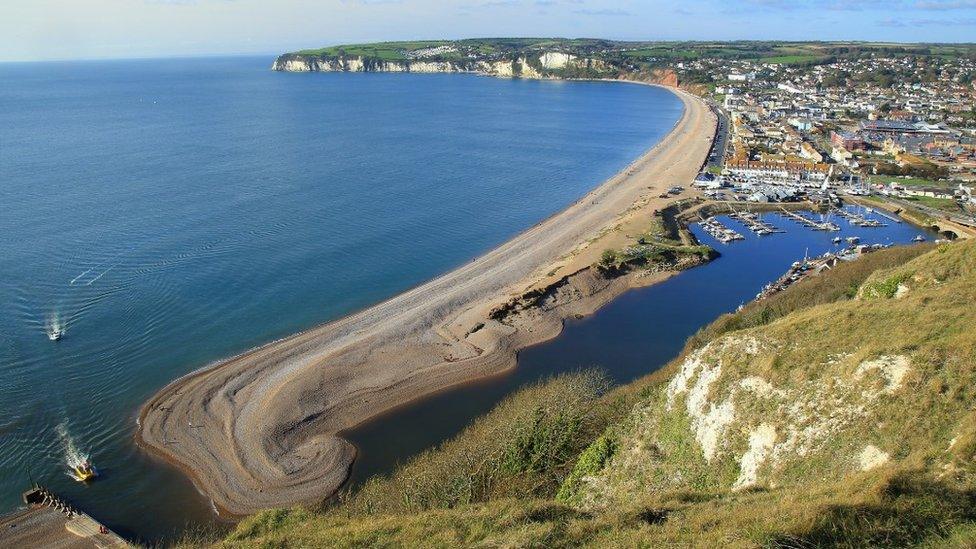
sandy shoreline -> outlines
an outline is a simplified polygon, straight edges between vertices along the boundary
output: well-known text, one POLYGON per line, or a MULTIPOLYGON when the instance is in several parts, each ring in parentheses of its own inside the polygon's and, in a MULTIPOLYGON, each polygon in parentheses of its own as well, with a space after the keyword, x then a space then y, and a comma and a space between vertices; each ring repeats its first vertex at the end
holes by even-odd
POLYGON ((574 204, 468 264, 388 300, 338 320, 268 344, 176 380, 156 394, 140 411, 137 439, 142 446, 181 467, 221 510, 234 514, 247 514, 263 508, 318 501, 343 485, 355 456, 355 448, 336 434, 410 400, 514 367, 517 350, 558 335, 564 318, 591 313, 630 287, 652 283, 667 277, 667 273, 641 278, 603 279, 590 267, 605 249, 622 245, 646 223, 648 214, 668 202, 656 196, 672 185, 689 186, 708 152, 716 120, 699 99, 677 91, 684 104, 684 113, 667 138, 574 204), (534 289, 544 298, 538 308, 500 321, 489 318, 492 310, 534 289))

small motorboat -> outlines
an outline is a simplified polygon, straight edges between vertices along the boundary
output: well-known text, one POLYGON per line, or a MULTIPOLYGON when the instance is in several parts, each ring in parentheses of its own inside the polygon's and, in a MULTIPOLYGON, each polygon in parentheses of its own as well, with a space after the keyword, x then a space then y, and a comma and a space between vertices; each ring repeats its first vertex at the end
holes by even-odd
POLYGON ((924 236, 922 235, 917 235, 911 240, 914 242, 923 242, 926 240, 924 236))
POLYGON ((834 237, 833 240, 832 240, 834 244, 840 244, 842 241, 843 240, 839 237, 834 237))
POLYGON ((55 312, 48 320, 45 327, 46 334, 50 341, 57 341, 61 339, 64 334, 64 326, 61 321, 59 316, 55 312))
POLYGON ((92 480, 98 475, 97 471, 90 461, 89 459, 71 467, 70 476, 79 482, 86 482, 92 480))

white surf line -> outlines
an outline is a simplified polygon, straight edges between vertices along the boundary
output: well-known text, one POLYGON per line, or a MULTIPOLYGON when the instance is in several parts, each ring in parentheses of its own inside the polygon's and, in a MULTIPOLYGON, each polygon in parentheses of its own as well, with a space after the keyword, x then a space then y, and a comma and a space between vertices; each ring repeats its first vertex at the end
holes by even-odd
POLYGON ((74 285, 75 282, 90 272, 95 268, 93 267, 92 267, 83 272, 74 278, 69 282, 69 285, 74 285))

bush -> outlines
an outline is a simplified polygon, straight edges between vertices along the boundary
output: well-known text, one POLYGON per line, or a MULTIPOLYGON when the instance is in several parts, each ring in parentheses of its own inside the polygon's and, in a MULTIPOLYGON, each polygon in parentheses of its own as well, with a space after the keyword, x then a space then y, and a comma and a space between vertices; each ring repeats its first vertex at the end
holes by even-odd
POLYGON ((400 513, 449 507, 507 497, 552 497, 584 448, 605 428, 608 421, 606 407, 600 406, 600 398, 610 385, 603 373, 592 371, 561 375, 525 388, 506 399, 451 440, 434 449, 424 452, 399 469, 390 477, 370 479, 359 492, 346 497, 343 508, 352 513, 400 513))
POLYGON ((582 453, 573 470, 560 487, 556 500, 564 502, 569 502, 575 498, 578 487, 584 477, 596 474, 603 469, 616 452, 617 446, 615 439, 609 434, 604 434, 595 441, 582 453))
POLYGON ((601 258, 598 266, 606 270, 609 270, 616 267, 619 261, 619 255, 617 251, 612 249, 607 249, 602 253, 601 258))

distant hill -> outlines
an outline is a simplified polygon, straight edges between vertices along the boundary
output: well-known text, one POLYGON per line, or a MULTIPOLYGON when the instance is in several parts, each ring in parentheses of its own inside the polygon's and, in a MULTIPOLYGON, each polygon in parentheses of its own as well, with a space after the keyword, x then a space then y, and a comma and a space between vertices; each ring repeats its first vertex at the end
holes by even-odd
POLYGON ((871 254, 718 319, 693 337, 672 364, 642 380, 610 391, 598 372, 558 377, 512 396, 452 440, 419 456, 387 478, 376 478, 329 510, 269 510, 243 521, 222 543, 228 546, 708 546, 752 547, 888 546, 971 547, 976 540, 976 308, 976 241, 896 248, 871 254))
POLYGON ((623 78, 664 82, 672 85, 700 83, 705 77, 692 66, 695 61, 709 59, 761 61, 766 63, 805 66, 876 55, 901 55, 976 58, 976 45, 944 44, 904 44, 849 42, 648 42, 553 38, 487 38, 479 39, 388 42, 343 45, 286 53, 276 59, 273 69, 283 71, 474 72, 499 76, 541 78, 623 78))

